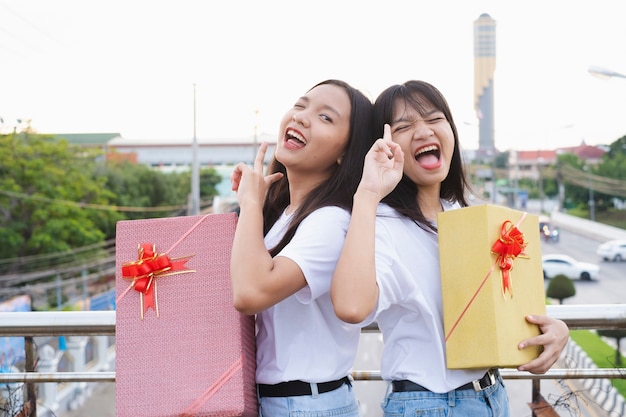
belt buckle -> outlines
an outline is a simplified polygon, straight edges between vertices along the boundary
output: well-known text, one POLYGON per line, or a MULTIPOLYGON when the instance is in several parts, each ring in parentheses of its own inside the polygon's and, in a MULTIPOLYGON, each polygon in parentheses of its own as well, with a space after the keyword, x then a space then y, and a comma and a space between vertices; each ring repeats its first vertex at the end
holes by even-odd
POLYGON ((486 375, 487 375, 489 379, 489 383, 488 385, 483 387, 481 384, 482 378, 472 381, 472 383, 473 387, 476 392, 479 392, 494 385, 496 381, 495 375, 493 371, 494 370, 489 370, 486 375))

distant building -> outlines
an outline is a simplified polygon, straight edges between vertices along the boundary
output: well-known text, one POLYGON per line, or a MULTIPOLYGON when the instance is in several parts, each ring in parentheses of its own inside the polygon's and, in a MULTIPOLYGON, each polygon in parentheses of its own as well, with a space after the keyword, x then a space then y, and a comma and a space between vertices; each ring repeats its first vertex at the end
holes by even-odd
MULTIPOLYGON (((117 133, 98 133, 96 134, 53 134, 54 138, 67 140, 71 144, 90 147, 98 147, 102 149, 107 161, 119 161, 123 160, 144 165, 166 172, 182 172, 191 170, 194 150, 191 137, 187 143, 180 140, 126 139, 117 133)), ((208 168, 214 168, 223 180, 216 186, 219 196, 226 199, 231 198, 235 195, 230 186, 230 176, 234 165, 240 162, 252 164, 257 152, 259 144, 263 141, 269 144, 265 159, 266 164, 270 162, 274 154, 275 148, 275 138, 268 138, 264 136, 256 139, 252 138, 222 139, 197 139, 197 157, 199 169, 208 168)))
MULTIPOLYGON (((193 156, 192 140, 184 144, 179 141, 165 140, 158 141, 154 140, 130 140, 119 137, 108 142, 109 153, 133 155, 137 162, 166 171, 177 171, 190 169, 193 156)), ((252 163, 258 149, 258 143, 248 138, 240 139, 210 140, 198 139, 198 161, 201 168, 222 165, 233 165, 241 162, 252 163)), ((274 152, 275 144, 270 143, 265 158, 266 163, 270 161, 274 152)))
POLYGON ((511 151, 509 155, 509 178, 513 180, 525 178, 536 180, 540 179, 542 169, 554 165, 557 161, 558 155, 566 153, 574 154, 590 165, 595 165, 601 162, 602 157, 607 151, 601 147, 586 145, 584 142, 579 145, 574 147, 566 147, 553 150, 541 150, 511 151))
POLYGON ((479 144, 477 155, 478 159, 491 159, 495 157, 496 153, 494 134, 494 75, 496 63, 496 22, 488 14, 484 13, 474 22, 474 105, 479 125, 479 144))
MULTIPOLYGON (((185 143, 180 140, 128 139, 123 138, 119 133, 99 133, 93 134, 88 133, 84 134, 53 134, 52 136, 58 139, 66 139, 70 144, 101 148, 105 153, 107 160, 126 160, 166 171, 182 171, 191 169, 193 156, 192 139, 185 143)), ((256 140, 252 138, 240 138, 219 140, 197 139, 199 168, 224 165, 231 165, 241 162, 252 163, 261 140, 268 142, 269 146, 266 155, 266 162, 270 161, 275 149, 275 139, 260 138, 256 140)))
POLYGON ((606 152, 605 148, 601 147, 588 145, 583 141, 581 144, 575 147, 571 147, 561 148, 556 151, 559 153, 569 153, 574 154, 584 161, 591 165, 595 165, 601 162, 602 158, 606 152))
POLYGON ((105 149, 108 142, 113 139, 121 137, 120 133, 54 133, 56 134, 49 134, 56 139, 65 139, 70 144, 85 146, 98 147, 105 149))

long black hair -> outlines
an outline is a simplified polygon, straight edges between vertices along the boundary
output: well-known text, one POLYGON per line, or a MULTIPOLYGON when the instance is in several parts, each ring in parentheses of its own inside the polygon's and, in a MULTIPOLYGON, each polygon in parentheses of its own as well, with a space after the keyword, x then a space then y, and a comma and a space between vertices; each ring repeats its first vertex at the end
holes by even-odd
MULTIPOLYGON (((351 211, 353 198, 361 177, 365 155, 375 140, 372 130, 372 101, 361 92, 344 81, 333 79, 329 79, 321 82, 312 87, 309 91, 321 85, 333 85, 343 88, 349 97, 351 105, 349 136, 346 148, 342 158, 342 163, 335 166, 335 172, 311 191, 296 211, 288 229, 278 244, 269 251, 273 257, 290 242, 303 219, 316 209, 327 206, 337 206, 351 211)), ((274 157, 268 168, 269 173, 281 172, 285 176, 270 186, 263 208, 264 228, 264 236, 268 232, 289 204, 289 184, 285 166, 274 157)))
MULTIPOLYGON (((414 108, 419 114, 424 115, 426 109, 434 108, 443 113, 450 125, 454 138, 454 148, 449 173, 442 183, 440 190, 440 198, 452 202, 457 202, 462 206, 469 206, 465 195, 469 188, 464 170, 457 129, 447 101, 441 92, 435 86, 423 81, 411 80, 399 85, 394 85, 386 89, 379 95, 374 104, 374 132, 376 137, 382 137, 384 129, 384 124, 392 124, 394 109, 400 104, 414 108)), ((411 179, 404 175, 394 190, 382 200, 401 214, 416 221, 419 226, 436 232, 436 227, 424 216, 418 204, 418 188, 411 179)))

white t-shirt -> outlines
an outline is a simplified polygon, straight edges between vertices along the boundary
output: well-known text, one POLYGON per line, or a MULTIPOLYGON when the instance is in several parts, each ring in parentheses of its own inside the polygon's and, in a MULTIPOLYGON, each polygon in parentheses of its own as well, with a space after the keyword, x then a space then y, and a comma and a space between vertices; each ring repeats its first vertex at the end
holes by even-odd
MULTIPOLYGON (((438 236, 434 233, 420 228, 415 222, 400 215, 392 208, 384 204, 378 206, 376 229, 376 258, 377 280, 380 292, 375 318, 383 335, 384 343, 381 367, 381 375, 384 380, 410 380, 438 393, 445 393, 482 376, 487 370, 451 370, 446 367, 438 244, 438 236)), ((459 208, 458 204, 452 205, 442 201, 445 210, 459 208)))
MULTIPOLYGON (((298 292, 257 315, 257 360, 256 383, 273 384, 293 380, 319 383, 339 379, 349 374, 353 365, 359 341, 360 329, 345 323, 336 317, 330 297, 330 286, 333 273, 344 242, 350 218, 349 211, 336 207, 324 207, 313 212, 303 220, 291 241, 277 256, 284 256, 294 261, 301 268, 308 285, 298 292)), ((275 246, 286 231, 292 217, 283 214, 264 238, 267 249, 275 246)))

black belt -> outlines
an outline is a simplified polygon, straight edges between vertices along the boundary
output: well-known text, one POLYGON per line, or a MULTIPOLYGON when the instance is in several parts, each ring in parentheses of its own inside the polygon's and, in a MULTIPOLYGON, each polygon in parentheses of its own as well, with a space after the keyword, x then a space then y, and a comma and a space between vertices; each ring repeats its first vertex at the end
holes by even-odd
MULTIPOLYGON (((312 395, 311 383, 297 380, 293 381, 284 382, 274 385, 258 384, 259 395, 263 397, 284 397, 293 396, 312 395)), ((345 383, 351 386, 351 382, 347 376, 338 380, 321 383, 317 383, 318 393, 324 393, 332 391, 340 387, 345 383)))
MULTIPOLYGON (((489 370, 482 378, 475 380, 456 388, 456 390, 468 390, 472 389, 478 392, 490 387, 494 385, 500 372, 497 370, 489 370)), ((394 380, 392 382, 393 392, 423 391, 429 391, 428 389, 418 384, 408 380, 394 380)))

